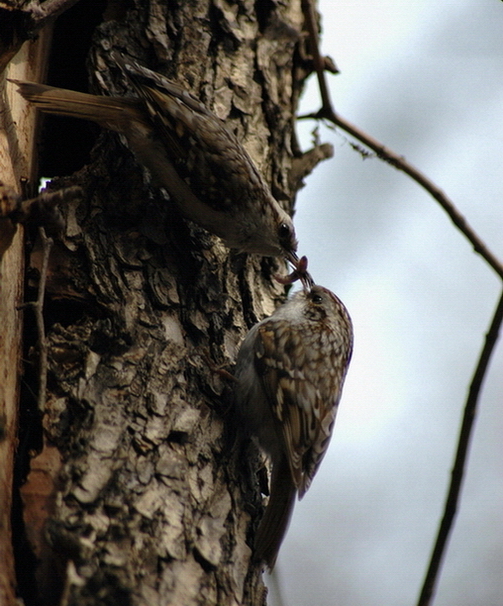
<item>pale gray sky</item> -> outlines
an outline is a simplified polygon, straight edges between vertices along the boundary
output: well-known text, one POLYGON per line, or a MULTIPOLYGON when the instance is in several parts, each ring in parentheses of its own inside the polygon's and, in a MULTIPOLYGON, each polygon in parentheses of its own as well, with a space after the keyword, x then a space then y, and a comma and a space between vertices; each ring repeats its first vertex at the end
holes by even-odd
MULTIPOLYGON (((501 288, 500 281, 471 248, 434 201, 406 177, 378 160, 362 160, 338 134, 322 127, 320 139, 334 143, 335 157, 319 166, 298 199, 296 219, 302 254, 307 254, 315 280, 335 291, 345 301, 355 324, 355 351, 329 452, 305 500, 297 504, 291 526, 276 566, 287 606, 402 606, 415 604, 443 506, 467 388, 501 288)), ((343 73, 328 78, 335 109, 426 172, 451 198, 496 255, 503 259, 503 3, 497 0, 432 1, 368 0, 319 0, 323 21, 322 52, 332 56, 343 73)), ((439 583, 435 606, 501 606, 503 602, 503 397, 503 348, 500 343, 482 394, 460 508, 439 583)), ((317 88, 313 82, 301 108, 307 112, 318 108, 317 88)), ((313 122, 302 126, 306 148, 313 122)))

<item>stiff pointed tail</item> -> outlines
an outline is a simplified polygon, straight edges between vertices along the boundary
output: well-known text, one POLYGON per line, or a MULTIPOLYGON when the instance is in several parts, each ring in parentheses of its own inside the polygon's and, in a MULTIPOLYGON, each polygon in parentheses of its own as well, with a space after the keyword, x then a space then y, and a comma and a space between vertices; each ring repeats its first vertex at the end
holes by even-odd
POLYGON ((24 98, 44 111, 49 113, 86 119, 97 122, 101 125, 113 130, 123 131, 124 122, 131 122, 132 116, 141 119, 142 114, 137 108, 138 104, 136 100, 117 97, 109 97, 93 95, 49 86, 37 83, 14 80, 9 80, 20 87, 18 91, 24 98))
POLYGON ((269 570, 273 569, 282 541, 287 530, 292 513, 296 495, 296 488, 293 482, 287 460, 284 458, 273 467, 270 498, 266 510, 256 533, 254 545, 254 560, 267 563, 269 570))

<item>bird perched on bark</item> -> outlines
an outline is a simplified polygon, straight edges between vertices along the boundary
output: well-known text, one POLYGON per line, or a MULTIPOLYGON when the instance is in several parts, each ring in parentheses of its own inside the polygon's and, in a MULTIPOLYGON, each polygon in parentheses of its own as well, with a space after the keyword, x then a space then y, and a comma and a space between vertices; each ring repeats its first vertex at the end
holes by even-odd
POLYGON ((184 216, 221 238, 228 247, 265 256, 283 256, 295 265, 297 261, 295 232, 291 218, 281 207, 272 195, 268 186, 239 140, 223 122, 194 97, 170 80, 114 52, 112 57, 135 91, 137 97, 98 96, 27 82, 13 80, 24 98, 46 112, 92 120, 104 127, 123 134, 140 163, 148 169, 155 183, 168 191, 184 216))
POLYGON ((264 562, 272 569, 291 516, 296 496, 301 499, 309 487, 326 452, 330 440, 345 377, 352 352, 353 336, 352 325, 348 312, 338 297, 326 288, 311 284, 309 275, 304 288, 249 331, 239 351, 235 373, 235 395, 237 407, 246 432, 257 439, 260 446, 270 457, 272 464, 272 475, 269 501, 255 537, 254 555, 255 561, 264 562))

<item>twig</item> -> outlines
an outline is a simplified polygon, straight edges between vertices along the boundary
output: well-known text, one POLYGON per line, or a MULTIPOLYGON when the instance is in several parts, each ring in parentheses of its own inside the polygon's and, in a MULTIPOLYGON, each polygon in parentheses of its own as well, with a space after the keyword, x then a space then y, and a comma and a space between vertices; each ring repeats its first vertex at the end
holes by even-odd
POLYGON ((414 166, 378 141, 374 139, 343 118, 334 114, 332 122, 340 127, 376 152, 377 156, 386 161, 409 176, 429 193, 441 206, 454 224, 469 241, 476 252, 483 257, 499 276, 503 279, 503 264, 488 248, 452 202, 441 189, 414 166))
POLYGON ((23 199, 11 188, 0 181, 0 219, 9 219, 14 225, 18 223, 26 224, 31 223, 38 225, 42 223, 48 229, 54 231, 62 231, 64 226, 64 222, 57 206, 63 203, 68 203, 82 197, 82 188, 79 186, 64 187, 54 191, 42 191, 35 198, 23 199))
POLYGON ((42 265, 40 270, 40 274, 36 301, 25 302, 21 307, 33 307, 37 329, 39 361, 39 387, 37 401, 39 410, 43 412, 45 408, 47 384, 48 354, 48 350, 44 324, 43 309, 45 290, 47 278, 48 266, 49 257, 53 242, 52 238, 47 237, 44 227, 39 227, 39 234, 42 245, 42 265))
POLYGON ((47 237, 45 231, 45 227, 39 227, 39 233, 43 247, 42 264, 38 288, 38 293, 36 305, 34 309, 36 319, 39 344, 39 383, 38 406, 40 411, 45 410, 47 382, 48 352, 43 313, 43 308, 48 266, 49 258, 53 242, 52 238, 47 237))
MULTIPOLYGON (((319 84, 322 106, 318 112, 305 117, 328 120, 345 131, 371 149, 382 159, 408 175, 429 193, 444 209, 454 224, 471 243, 476 253, 480 254, 499 276, 503 279, 503 265, 499 260, 488 248, 448 197, 429 179, 423 173, 387 147, 335 113, 331 103, 319 50, 315 16, 312 0, 301 0, 307 27, 311 37, 313 60, 319 84)), ((457 509, 467 455, 481 388, 503 319, 503 294, 502 294, 489 329, 470 387, 465 407, 451 479, 441 522, 417 606, 429 606, 438 578, 438 574, 457 509)))
POLYGON ((303 118, 326 119, 342 129, 375 152, 378 157, 409 176, 424 189, 438 202, 448 215, 453 223, 470 242, 476 252, 481 256, 503 280, 503 264, 488 248, 451 201, 440 188, 404 158, 337 114, 332 107, 318 44, 318 38, 312 0, 303 0, 303 8, 307 26, 311 37, 312 43, 313 62, 317 75, 322 103, 322 107, 318 112, 301 117, 303 118))
POLYGON ((323 107, 330 108, 332 107, 328 88, 326 83, 325 74, 325 63, 319 49, 319 38, 314 6, 312 0, 302 0, 302 9, 305 19, 307 28, 311 42, 310 52, 312 56, 313 64, 315 70, 318 78, 318 82, 322 99, 323 107))
POLYGON ((37 224, 43 223, 43 225, 51 231, 62 231, 64 224, 61 214, 57 207, 58 205, 71 202, 82 197, 82 188, 79 186, 71 186, 69 187, 64 187, 54 191, 43 191, 35 198, 24 200, 20 203, 16 213, 12 213, 13 219, 23 223, 31 222, 37 224))
POLYGON ((503 294, 502 294, 489 329, 486 335, 485 343, 475 370, 466 402, 454 465, 451 474, 451 481, 445 504, 443 517, 440 524, 436 540, 417 606, 428 606, 433 595, 439 570, 455 515, 456 514, 467 454, 477 408, 479 394, 491 356, 499 335, 499 331, 503 320, 503 294))

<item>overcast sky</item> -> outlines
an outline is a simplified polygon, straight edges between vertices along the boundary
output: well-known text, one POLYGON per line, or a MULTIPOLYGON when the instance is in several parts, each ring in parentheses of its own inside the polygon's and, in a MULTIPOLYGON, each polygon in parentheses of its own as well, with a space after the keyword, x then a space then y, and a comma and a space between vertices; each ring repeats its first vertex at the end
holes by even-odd
MULTIPOLYGON (((443 507, 468 385, 501 289, 500 280, 475 253, 432 198, 402 174, 375 159, 362 160, 348 144, 344 134, 320 128, 321 140, 334 143, 335 157, 319 166, 298 198, 295 220, 302 254, 307 254, 315 280, 336 292, 347 305, 355 325, 355 350, 329 451, 308 494, 296 507, 291 527, 278 559, 277 571, 286 606, 408 606, 416 602, 443 507)), ((319 0, 323 21, 322 53, 333 57, 342 73, 328 78, 335 110, 402 155, 431 177, 450 197, 494 253, 503 259, 503 3, 498 0, 415 1, 391 0, 319 0)), ((503 602, 503 348, 500 342, 483 390, 461 503, 436 594, 435 606, 501 606, 503 602)), ((317 89, 313 82, 301 108, 305 112, 318 109, 317 89)), ((314 122, 302 126, 306 148, 314 122)))

